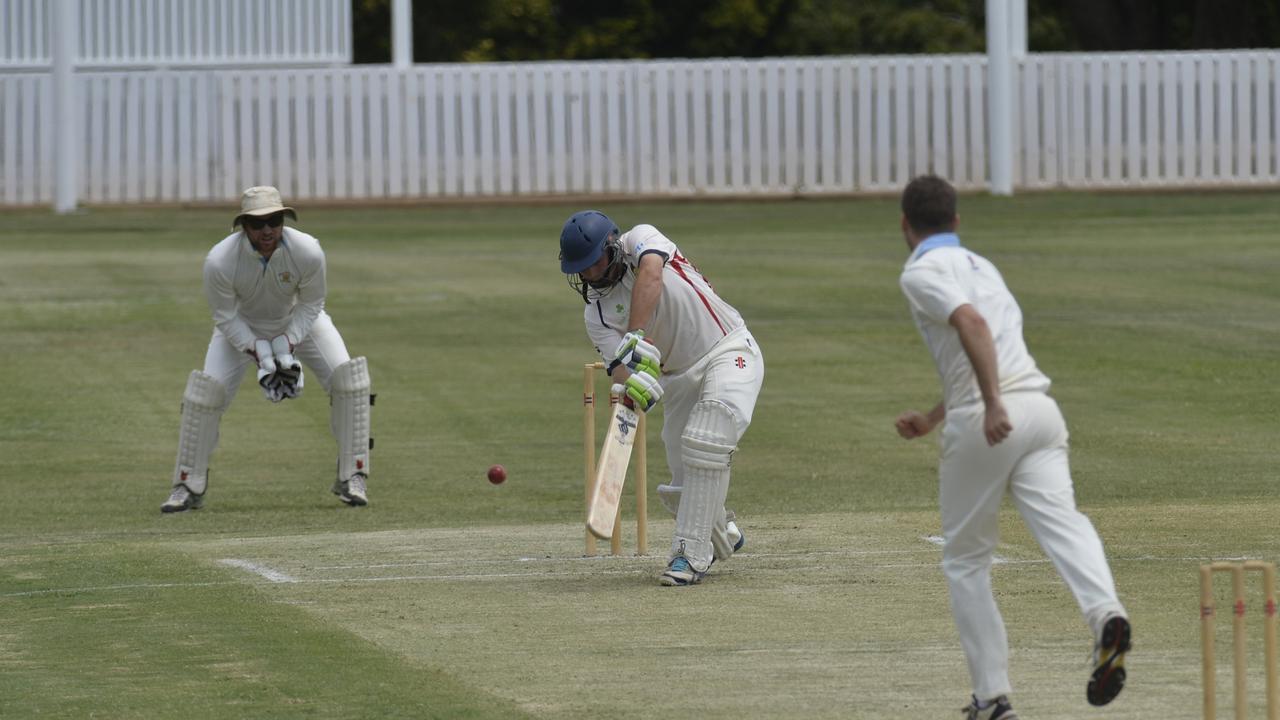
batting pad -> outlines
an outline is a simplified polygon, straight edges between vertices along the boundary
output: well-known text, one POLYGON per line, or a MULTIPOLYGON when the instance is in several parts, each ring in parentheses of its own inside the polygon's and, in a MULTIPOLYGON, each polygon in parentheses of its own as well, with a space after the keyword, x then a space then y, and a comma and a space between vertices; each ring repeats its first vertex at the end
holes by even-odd
POLYGON ((193 370, 189 376, 182 405, 179 445, 172 485, 184 485, 194 494, 201 495, 206 491, 209 459, 217 443, 219 420, 225 408, 226 389, 220 382, 198 370, 193 370))
POLYGON ((705 571, 715 556, 727 557, 732 554, 732 545, 727 545, 729 551, 717 553, 713 536, 720 535, 719 541, 727 544, 725 503, 730 476, 730 459, 736 447, 736 417, 729 407, 717 401, 702 401, 695 404, 682 436, 682 457, 684 468, 684 479, 673 541, 673 552, 682 552, 696 571, 705 571))
POLYGON ((331 379, 331 429, 339 448, 338 465, 338 480, 349 480, 355 473, 369 474, 370 427, 371 385, 366 358, 362 356, 350 360, 334 369, 331 379))
POLYGON ((677 515, 681 496, 682 486, 666 484, 659 484, 656 489, 659 499, 662 504, 673 516, 677 515))

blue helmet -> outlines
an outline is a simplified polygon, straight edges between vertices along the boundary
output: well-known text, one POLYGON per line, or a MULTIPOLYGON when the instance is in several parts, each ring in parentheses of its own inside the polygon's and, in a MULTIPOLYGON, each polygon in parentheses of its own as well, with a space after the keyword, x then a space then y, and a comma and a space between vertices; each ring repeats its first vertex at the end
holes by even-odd
POLYGON ((560 258, 562 272, 568 275, 578 274, 595 264, 604 252, 607 245, 621 236, 619 228, 611 219, 599 211, 585 210, 576 213, 567 220, 563 227, 560 240, 560 258))

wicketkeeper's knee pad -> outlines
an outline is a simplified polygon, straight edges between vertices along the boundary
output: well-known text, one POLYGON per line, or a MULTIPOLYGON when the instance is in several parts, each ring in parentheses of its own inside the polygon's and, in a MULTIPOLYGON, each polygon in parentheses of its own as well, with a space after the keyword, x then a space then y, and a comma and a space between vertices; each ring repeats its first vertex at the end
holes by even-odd
POLYGON ((365 357, 357 357, 335 368, 331 377, 331 429, 339 448, 338 465, 338 479, 346 480, 356 473, 369 474, 369 453, 373 446, 373 440, 370 433, 370 410, 374 396, 370 394, 371 383, 365 357))
POLYGON ((226 388, 218 380, 198 370, 193 370, 189 376, 182 405, 180 434, 177 458, 173 479, 173 486, 184 485, 193 493, 200 496, 207 488, 209 459, 217 443, 219 422, 226 405, 226 388))

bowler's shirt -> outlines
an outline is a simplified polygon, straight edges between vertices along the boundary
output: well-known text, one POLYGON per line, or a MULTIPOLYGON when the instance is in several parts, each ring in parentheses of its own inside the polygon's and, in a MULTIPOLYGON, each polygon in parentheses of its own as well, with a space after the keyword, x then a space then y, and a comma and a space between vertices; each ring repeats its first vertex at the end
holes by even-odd
POLYGON ((612 354, 628 327, 632 292, 636 281, 635 271, 642 256, 655 253, 663 259, 662 290, 651 321, 644 327, 645 337, 660 350, 664 374, 680 373, 690 368, 728 334, 745 325, 740 313, 716 294, 709 282, 680 252, 676 245, 652 225, 639 225, 619 237, 627 269, 622 279, 603 297, 588 304, 584 314, 588 336, 606 361, 612 360, 612 354))
POLYGON ((958 331, 948 322, 951 316, 961 305, 970 304, 982 315, 989 327, 995 344, 1000 392, 1004 393, 1022 391, 1048 391, 1050 379, 1039 371, 1025 344, 1022 332, 1022 315, 1018 305, 995 266, 984 258, 957 244, 929 247, 922 243, 908 260, 900 277, 900 285, 907 298, 913 318, 933 357, 942 381, 945 407, 950 409, 981 402, 981 394, 972 365, 962 346, 958 331))
POLYGON ((267 339, 285 333, 295 346, 306 338, 316 317, 323 311, 326 292, 325 257, 318 241, 310 235, 290 227, 284 227, 278 246, 267 262, 254 248, 243 231, 234 232, 212 248, 204 262, 204 288, 216 328, 239 350, 250 350, 257 338, 267 339))

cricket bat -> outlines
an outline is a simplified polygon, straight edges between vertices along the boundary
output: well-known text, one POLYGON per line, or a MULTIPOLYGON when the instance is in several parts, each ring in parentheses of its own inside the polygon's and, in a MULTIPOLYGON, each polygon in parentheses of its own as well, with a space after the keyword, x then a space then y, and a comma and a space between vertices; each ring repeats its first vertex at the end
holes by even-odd
POLYGON ((635 439, 638 431, 639 417, 636 411, 619 401, 613 408, 608 428, 597 463, 592 498, 587 517, 587 528, 596 538, 607 539, 612 537, 618 510, 635 439))

